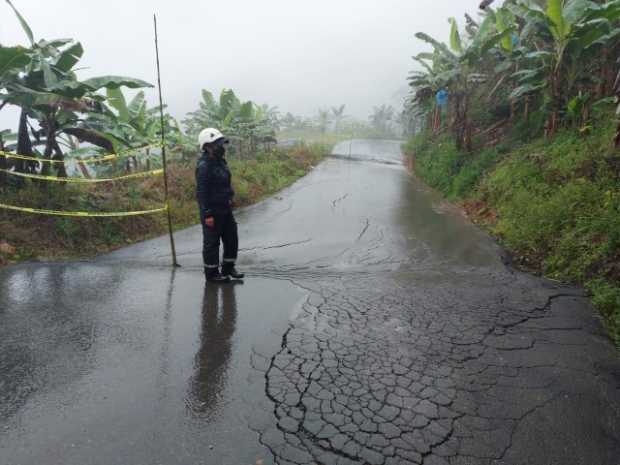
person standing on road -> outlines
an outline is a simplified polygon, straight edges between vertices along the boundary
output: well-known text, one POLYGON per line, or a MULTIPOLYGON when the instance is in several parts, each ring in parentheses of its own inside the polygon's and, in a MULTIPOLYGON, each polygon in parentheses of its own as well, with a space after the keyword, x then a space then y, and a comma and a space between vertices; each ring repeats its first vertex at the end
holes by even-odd
POLYGON ((203 233, 203 257, 206 281, 213 283, 228 283, 231 279, 240 280, 245 276, 238 272, 235 267, 238 251, 238 235, 237 224, 233 215, 233 204, 234 192, 231 181, 231 173, 225 160, 226 146, 229 142, 219 130, 212 128, 206 128, 199 134, 199 145, 202 152, 197 164, 196 171, 197 196, 203 233), (224 249, 222 266, 220 272, 220 240, 223 244, 224 249))

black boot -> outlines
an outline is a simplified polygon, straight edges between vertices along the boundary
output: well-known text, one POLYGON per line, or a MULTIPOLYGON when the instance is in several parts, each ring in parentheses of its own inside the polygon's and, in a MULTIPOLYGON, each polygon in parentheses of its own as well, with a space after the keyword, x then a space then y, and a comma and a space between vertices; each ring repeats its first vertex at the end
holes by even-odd
POLYGON ((245 274, 241 273, 239 273, 236 269, 234 264, 224 264, 222 267, 222 275, 230 279, 238 280, 242 280, 245 276, 245 274))
POLYGON ((205 268, 205 273, 206 281, 210 283, 221 284, 228 283, 232 280, 227 276, 223 276, 220 272, 218 268, 209 269, 211 268, 205 268))

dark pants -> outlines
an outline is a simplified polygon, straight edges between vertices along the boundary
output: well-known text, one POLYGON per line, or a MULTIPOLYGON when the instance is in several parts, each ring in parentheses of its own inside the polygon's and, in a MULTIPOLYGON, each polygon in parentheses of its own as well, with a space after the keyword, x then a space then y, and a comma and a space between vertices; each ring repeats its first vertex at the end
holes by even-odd
POLYGON ((220 240, 223 244, 224 249, 223 262, 224 265, 232 265, 236 262, 238 251, 238 235, 237 224, 232 212, 222 214, 218 214, 214 215, 215 224, 213 228, 206 226, 203 219, 202 223, 203 231, 203 255, 204 265, 206 269, 216 269, 219 267, 220 247, 220 240))

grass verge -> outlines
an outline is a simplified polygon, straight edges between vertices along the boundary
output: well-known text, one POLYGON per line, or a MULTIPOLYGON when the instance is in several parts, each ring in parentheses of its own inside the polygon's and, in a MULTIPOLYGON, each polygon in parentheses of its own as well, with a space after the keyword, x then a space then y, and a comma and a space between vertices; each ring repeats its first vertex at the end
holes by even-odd
POLYGON ((582 285, 591 292, 593 302, 602 316, 614 342, 620 349, 620 154, 611 147, 615 127, 610 119, 609 124, 603 122, 590 134, 584 135, 572 130, 564 130, 551 139, 541 138, 525 143, 521 137, 513 137, 509 143, 470 154, 460 153, 447 136, 434 138, 422 134, 409 141, 404 150, 413 157, 413 165, 417 175, 448 198, 461 203, 474 221, 488 228, 513 255, 514 263, 525 269, 565 282, 582 285))
MULTIPOLYGON (((89 257, 147 239, 165 234, 167 230, 166 216, 162 214, 124 218, 70 218, 41 216, 0 210, 0 266, 26 261, 64 259, 82 257, 89 257)), ((13 205, 65 211, 127 211, 157 208, 161 205, 163 197, 163 182, 161 178, 151 178, 140 181, 123 181, 112 184, 84 186, 28 183, 24 188, 2 193, 2 202, 13 205)), ((328 154, 330 146, 313 144, 299 146, 289 149, 276 149, 267 153, 262 153, 252 160, 229 160, 236 192, 236 205, 240 207, 250 205, 288 186, 306 174, 328 154)), ((195 164, 191 163, 172 163, 169 170, 170 203, 175 231, 199 223, 198 212, 195 196, 195 164)))

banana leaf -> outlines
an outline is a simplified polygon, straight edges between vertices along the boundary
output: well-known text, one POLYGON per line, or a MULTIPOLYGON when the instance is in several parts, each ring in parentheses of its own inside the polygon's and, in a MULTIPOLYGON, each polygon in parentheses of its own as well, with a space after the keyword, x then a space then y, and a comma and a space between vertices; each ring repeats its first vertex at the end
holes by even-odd
POLYGON ((29 50, 23 47, 6 47, 0 46, 0 79, 2 79, 3 75, 8 72, 24 68, 31 60, 29 54, 29 50))
POLYGON ((524 95, 539 91, 545 87, 545 84, 533 85, 535 84, 525 84, 518 87, 510 94, 509 99, 518 99, 524 95))
POLYGON ((17 17, 32 46, 33 44, 34 46, 34 36, 32 31, 29 25, 28 24, 19 12, 14 6, 10 0, 6 0, 6 1, 13 10, 17 17))
POLYGON ((103 76, 85 80, 82 82, 93 90, 97 90, 105 88, 108 89, 116 89, 121 87, 125 87, 133 89, 144 88, 151 88, 155 86, 143 80, 125 77, 115 76, 103 76))
POLYGON ((102 148, 111 153, 114 151, 114 145, 108 136, 104 134, 92 129, 78 128, 64 128, 63 132, 67 134, 77 138, 81 142, 87 142, 102 148))
POLYGON ((432 45, 437 52, 441 52, 444 56, 452 61, 457 61, 457 56, 444 44, 438 41, 427 34, 421 32, 415 33, 415 37, 432 45))
POLYGON ((60 56, 56 62, 55 67, 62 71, 67 72, 71 70, 80 60, 84 54, 84 50, 82 45, 79 41, 70 47, 63 51, 60 56))
POLYGON ((570 26, 566 21, 564 17, 564 0, 548 0, 547 11, 546 9, 547 18, 551 24, 551 32, 558 41, 564 40, 570 31, 570 26))
POLYGON ((126 122, 130 120, 129 112, 126 100, 123 93, 120 88, 110 88, 106 90, 108 104, 118 112, 118 117, 120 121, 126 122))
POLYGON ((449 18, 449 23, 451 24, 450 41, 450 46, 453 51, 459 54, 463 53, 463 46, 457 24, 455 18, 449 18))

